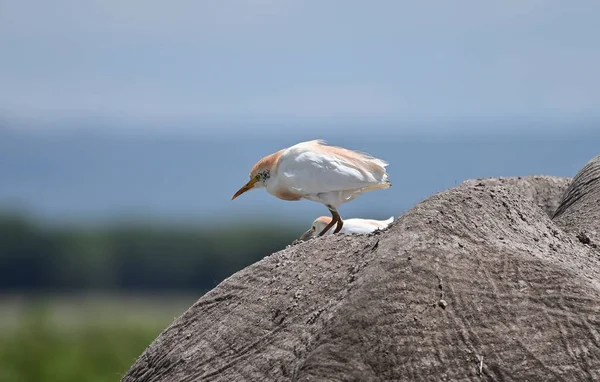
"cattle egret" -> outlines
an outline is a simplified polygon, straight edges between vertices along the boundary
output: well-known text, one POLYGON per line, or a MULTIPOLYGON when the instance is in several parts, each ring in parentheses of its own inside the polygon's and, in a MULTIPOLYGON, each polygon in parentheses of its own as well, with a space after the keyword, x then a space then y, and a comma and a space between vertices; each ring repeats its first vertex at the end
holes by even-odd
POLYGON ((251 180, 242 187, 233 195, 232 200, 245 192, 255 188, 266 188, 267 192, 283 200, 292 201, 306 199, 324 204, 332 214, 332 219, 319 234, 320 237, 337 224, 334 234, 342 230, 343 222, 338 212, 338 208, 341 204, 351 201, 363 193, 379 189, 385 189, 391 187, 385 168, 388 164, 384 161, 373 157, 368 154, 355 151, 340 147, 326 145, 323 140, 312 140, 299 143, 286 149, 282 149, 259 160, 252 168, 249 175, 251 180))
MULTIPOLYGON (((383 229, 393 222, 394 218, 393 216, 386 220, 364 219, 359 218, 345 219, 341 233, 358 234, 365 234, 370 233, 378 229, 383 229)), ((314 220, 310 229, 300 236, 299 240, 305 241, 310 238, 317 236, 317 233, 323 231, 321 230, 331 222, 332 218, 328 216, 321 216, 314 220)))

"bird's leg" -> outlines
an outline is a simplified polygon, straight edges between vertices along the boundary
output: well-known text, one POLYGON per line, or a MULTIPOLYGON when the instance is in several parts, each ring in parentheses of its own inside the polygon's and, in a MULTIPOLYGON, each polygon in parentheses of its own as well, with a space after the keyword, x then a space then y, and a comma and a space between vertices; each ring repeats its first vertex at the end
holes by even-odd
POLYGON ((337 219, 338 223, 334 232, 334 234, 339 232, 342 228, 344 223, 338 212, 337 215, 337 219))
POLYGON ((332 215, 332 219, 330 223, 320 232, 318 236, 322 236, 338 222, 340 217, 335 208, 331 207, 332 206, 327 206, 332 215))

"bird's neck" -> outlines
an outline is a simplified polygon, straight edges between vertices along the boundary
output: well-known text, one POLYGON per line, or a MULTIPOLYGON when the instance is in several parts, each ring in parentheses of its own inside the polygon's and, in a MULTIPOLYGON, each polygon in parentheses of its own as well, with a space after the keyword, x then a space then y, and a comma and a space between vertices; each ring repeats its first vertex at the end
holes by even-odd
POLYGON ((264 178, 263 183, 267 189, 268 192, 272 192, 271 191, 276 189, 278 185, 278 183, 277 178, 273 175, 275 174, 270 173, 269 176, 264 178))

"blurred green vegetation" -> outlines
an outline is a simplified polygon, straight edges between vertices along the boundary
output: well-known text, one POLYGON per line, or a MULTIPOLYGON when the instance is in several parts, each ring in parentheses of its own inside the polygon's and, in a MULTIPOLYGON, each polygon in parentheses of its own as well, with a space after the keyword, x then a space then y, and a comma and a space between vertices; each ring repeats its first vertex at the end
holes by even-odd
POLYGON ((302 233, 304 227, 291 227, 242 222, 232 225, 205 227, 179 225, 163 226, 141 223, 122 223, 111 226, 91 227, 76 226, 46 227, 37 225, 22 216, 11 214, 0 215, 0 291, 16 291, 123 290, 133 291, 170 290, 208 290, 230 275, 250 264, 284 248, 302 233))
MULTIPOLYGON (((98 315, 93 312, 86 314, 84 309, 80 311, 67 309, 65 304, 51 301, 45 303, 29 302, 16 316, 16 322, 10 323, 0 319, 2 326, 0 333, 0 382, 75 382, 88 381, 93 382, 118 381, 127 371, 133 362, 154 339, 174 319, 162 313, 158 319, 143 320, 139 316, 134 320, 127 320, 134 312, 121 306, 116 316, 98 315)), ((4 313, 12 308, 1 302, 0 307, 4 313)), ((179 315, 186 307, 180 307, 174 314, 179 315)), ((163 308, 157 306, 156 311, 163 308)))
POLYGON ((302 233, 307 227, 279 226, 247 221, 213 226, 175 225, 162 226, 148 222, 119 222, 112 225, 41 225, 21 214, 0 213, 0 341, 0 382, 81 382, 118 381, 136 359, 160 332, 204 293, 238 270, 284 248, 302 233))

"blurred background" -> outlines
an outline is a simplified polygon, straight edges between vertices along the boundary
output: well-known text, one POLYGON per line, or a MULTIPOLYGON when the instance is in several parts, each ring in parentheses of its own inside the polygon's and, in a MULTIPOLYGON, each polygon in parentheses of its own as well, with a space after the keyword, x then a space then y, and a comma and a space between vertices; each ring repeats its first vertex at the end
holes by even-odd
POLYGON ((571 177, 600 150, 600 51, 598 47, 600 3, 594 1, 506 0, 501 2, 315 1, 238 0, 150 2, 146 1, 0 0, 0 381, 117 381, 151 341, 173 320, 205 293, 231 274, 292 243, 318 216, 329 214, 324 206, 310 201, 284 202, 259 189, 231 202, 232 194, 247 181, 250 168, 261 157, 304 140, 323 138, 331 144, 365 151, 389 162, 388 172, 394 188, 364 195, 341 208, 341 216, 383 219, 398 216, 429 196, 470 178, 540 174, 571 177))

